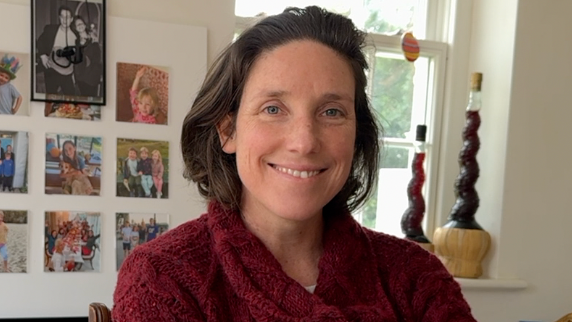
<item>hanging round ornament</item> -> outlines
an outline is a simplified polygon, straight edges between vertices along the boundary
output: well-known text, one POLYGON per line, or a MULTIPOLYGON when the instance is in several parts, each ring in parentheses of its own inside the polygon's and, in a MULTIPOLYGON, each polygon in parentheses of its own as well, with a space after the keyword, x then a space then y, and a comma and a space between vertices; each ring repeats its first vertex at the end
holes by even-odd
POLYGON ((401 41, 402 49, 405 57, 407 61, 413 62, 419 57, 420 49, 418 41, 413 35, 412 32, 405 32, 402 36, 401 41))

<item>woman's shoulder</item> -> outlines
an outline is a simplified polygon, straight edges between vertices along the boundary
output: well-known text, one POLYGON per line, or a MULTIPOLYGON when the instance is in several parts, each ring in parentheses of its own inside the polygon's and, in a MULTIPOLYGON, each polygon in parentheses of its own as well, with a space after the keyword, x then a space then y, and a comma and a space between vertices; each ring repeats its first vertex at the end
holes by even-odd
POLYGON ((430 261, 438 261, 438 259, 431 253, 424 249, 415 242, 402 238, 364 228, 364 230, 370 241, 374 255, 378 258, 378 262, 383 263, 391 262, 397 265, 393 265, 398 267, 400 263, 406 264, 409 266, 417 264, 423 265, 430 261))

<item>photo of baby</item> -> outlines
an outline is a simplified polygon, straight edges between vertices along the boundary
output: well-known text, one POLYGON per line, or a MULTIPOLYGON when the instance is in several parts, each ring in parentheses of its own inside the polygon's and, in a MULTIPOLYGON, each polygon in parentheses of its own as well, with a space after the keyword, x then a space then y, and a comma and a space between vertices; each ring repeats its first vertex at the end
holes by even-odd
POLYGON ((93 121, 101 121, 101 106, 97 105, 78 104, 66 103, 58 103, 46 102, 45 105, 44 116, 49 117, 71 119, 93 121))
POLYGON ((85 195, 100 195, 102 158, 101 159, 102 143, 102 137, 97 137, 79 136, 67 134, 60 134, 48 133, 46 136, 46 161, 45 194, 52 194, 85 195))
POLYGON ((169 78, 168 69, 164 67, 125 63, 117 63, 117 83, 116 120, 122 122, 128 122, 152 124, 168 124, 169 89, 169 78))
POLYGON ((28 151, 29 143, 28 132, 24 132, 4 131, 0 130, 0 193, 28 193, 28 151))
POLYGON ((99 246, 100 233, 101 229, 100 213, 92 212, 52 211, 46 211, 45 216, 44 245, 44 272, 99 272, 100 266, 101 250, 99 246))
POLYGON ((0 273, 27 273, 27 259, 28 237, 28 220, 27 211, 6 210, 0 210, 0 273))
POLYGON ((169 143, 165 141, 142 140, 117 138, 117 197, 132 197, 164 199, 168 198, 169 164, 169 143))
POLYGON ((151 241, 159 237, 169 229, 169 214, 139 213, 116 213, 116 260, 118 270, 126 257, 138 246, 151 241))
POLYGON ((29 103, 30 99, 29 92, 30 77, 29 66, 29 54, 10 53, 0 52, 0 115, 29 115, 29 103))

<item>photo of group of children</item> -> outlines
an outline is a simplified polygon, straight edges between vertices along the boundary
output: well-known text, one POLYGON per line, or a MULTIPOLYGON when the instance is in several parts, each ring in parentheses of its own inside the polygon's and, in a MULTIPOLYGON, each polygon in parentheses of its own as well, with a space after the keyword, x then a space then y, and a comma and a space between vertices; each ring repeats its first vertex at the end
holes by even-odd
POLYGON ((45 213, 45 235, 44 258, 44 272, 99 272, 101 257, 99 243, 101 231, 100 213, 90 212, 54 211, 49 211, 45 213))
POLYGON ((0 52, 0 115, 29 115, 29 103, 30 99, 29 92, 30 83, 29 60, 29 54, 12 53, 0 52))
POLYGON ((169 195, 168 183, 169 173, 168 161, 169 151, 169 143, 165 141, 142 140, 119 138, 117 140, 117 191, 116 195, 119 197, 132 197, 166 199, 169 195))
POLYGON ((116 257, 117 271, 125 259, 135 248, 160 236, 169 229, 169 214, 132 213, 116 213, 116 257))
POLYGON ((67 134, 63 134, 47 133, 46 138, 45 194, 93 195, 100 195, 102 158, 101 154, 102 150, 102 137, 79 136, 67 134))
POLYGON ((27 273, 27 259, 28 237, 28 217, 26 211, 4 210, 0 210, 0 273, 27 273))
POLYGON ((168 124, 169 85, 169 78, 168 69, 164 67, 138 64, 124 63, 117 63, 117 67, 116 120, 120 122, 128 122, 152 124, 168 124))
POLYGON ((27 178, 28 170, 28 153, 29 143, 28 132, 0 131, 0 193, 28 193, 28 188, 27 186, 28 182, 27 178))

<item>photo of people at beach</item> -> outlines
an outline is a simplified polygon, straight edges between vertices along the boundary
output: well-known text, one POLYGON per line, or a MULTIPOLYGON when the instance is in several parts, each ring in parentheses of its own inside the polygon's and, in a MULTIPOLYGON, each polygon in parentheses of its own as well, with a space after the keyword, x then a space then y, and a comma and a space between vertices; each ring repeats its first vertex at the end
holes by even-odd
POLYGON ((27 273, 28 238, 28 218, 27 211, 2 209, 0 212, 0 273, 27 273))
POLYGON ((64 103, 60 103, 46 102, 45 105, 44 115, 48 117, 79 120, 92 121, 101 121, 101 106, 95 105, 82 104, 64 103))
POLYGON ((151 241, 157 238, 166 232, 169 228, 169 214, 140 213, 116 213, 116 245, 117 271, 126 257, 137 247, 143 244, 151 241))
POLYGON ((28 132, 17 131, 4 131, 0 130, 0 193, 28 193, 28 161, 29 139, 28 132))
POLYGON ((100 195, 102 163, 102 137, 79 136, 68 134, 63 134, 47 133, 46 140, 45 193, 50 194, 87 195, 96 196, 100 195))
POLYGON ((169 92, 169 72, 167 67, 154 66, 148 65, 125 63, 117 63, 116 121, 151 124, 168 124, 169 92))
POLYGON ((20 53, 9 53, 0 51, 0 99, 0 118, 4 115, 21 115, 25 116, 29 115, 30 87, 29 55, 20 53))
POLYGON ((117 197, 130 197, 149 198, 166 199, 169 195, 169 143, 165 141, 144 140, 121 138, 117 138, 117 197))
POLYGON ((101 226, 100 213, 94 212, 64 211, 49 211, 45 213, 44 272, 99 272, 101 256, 100 239, 101 226))

